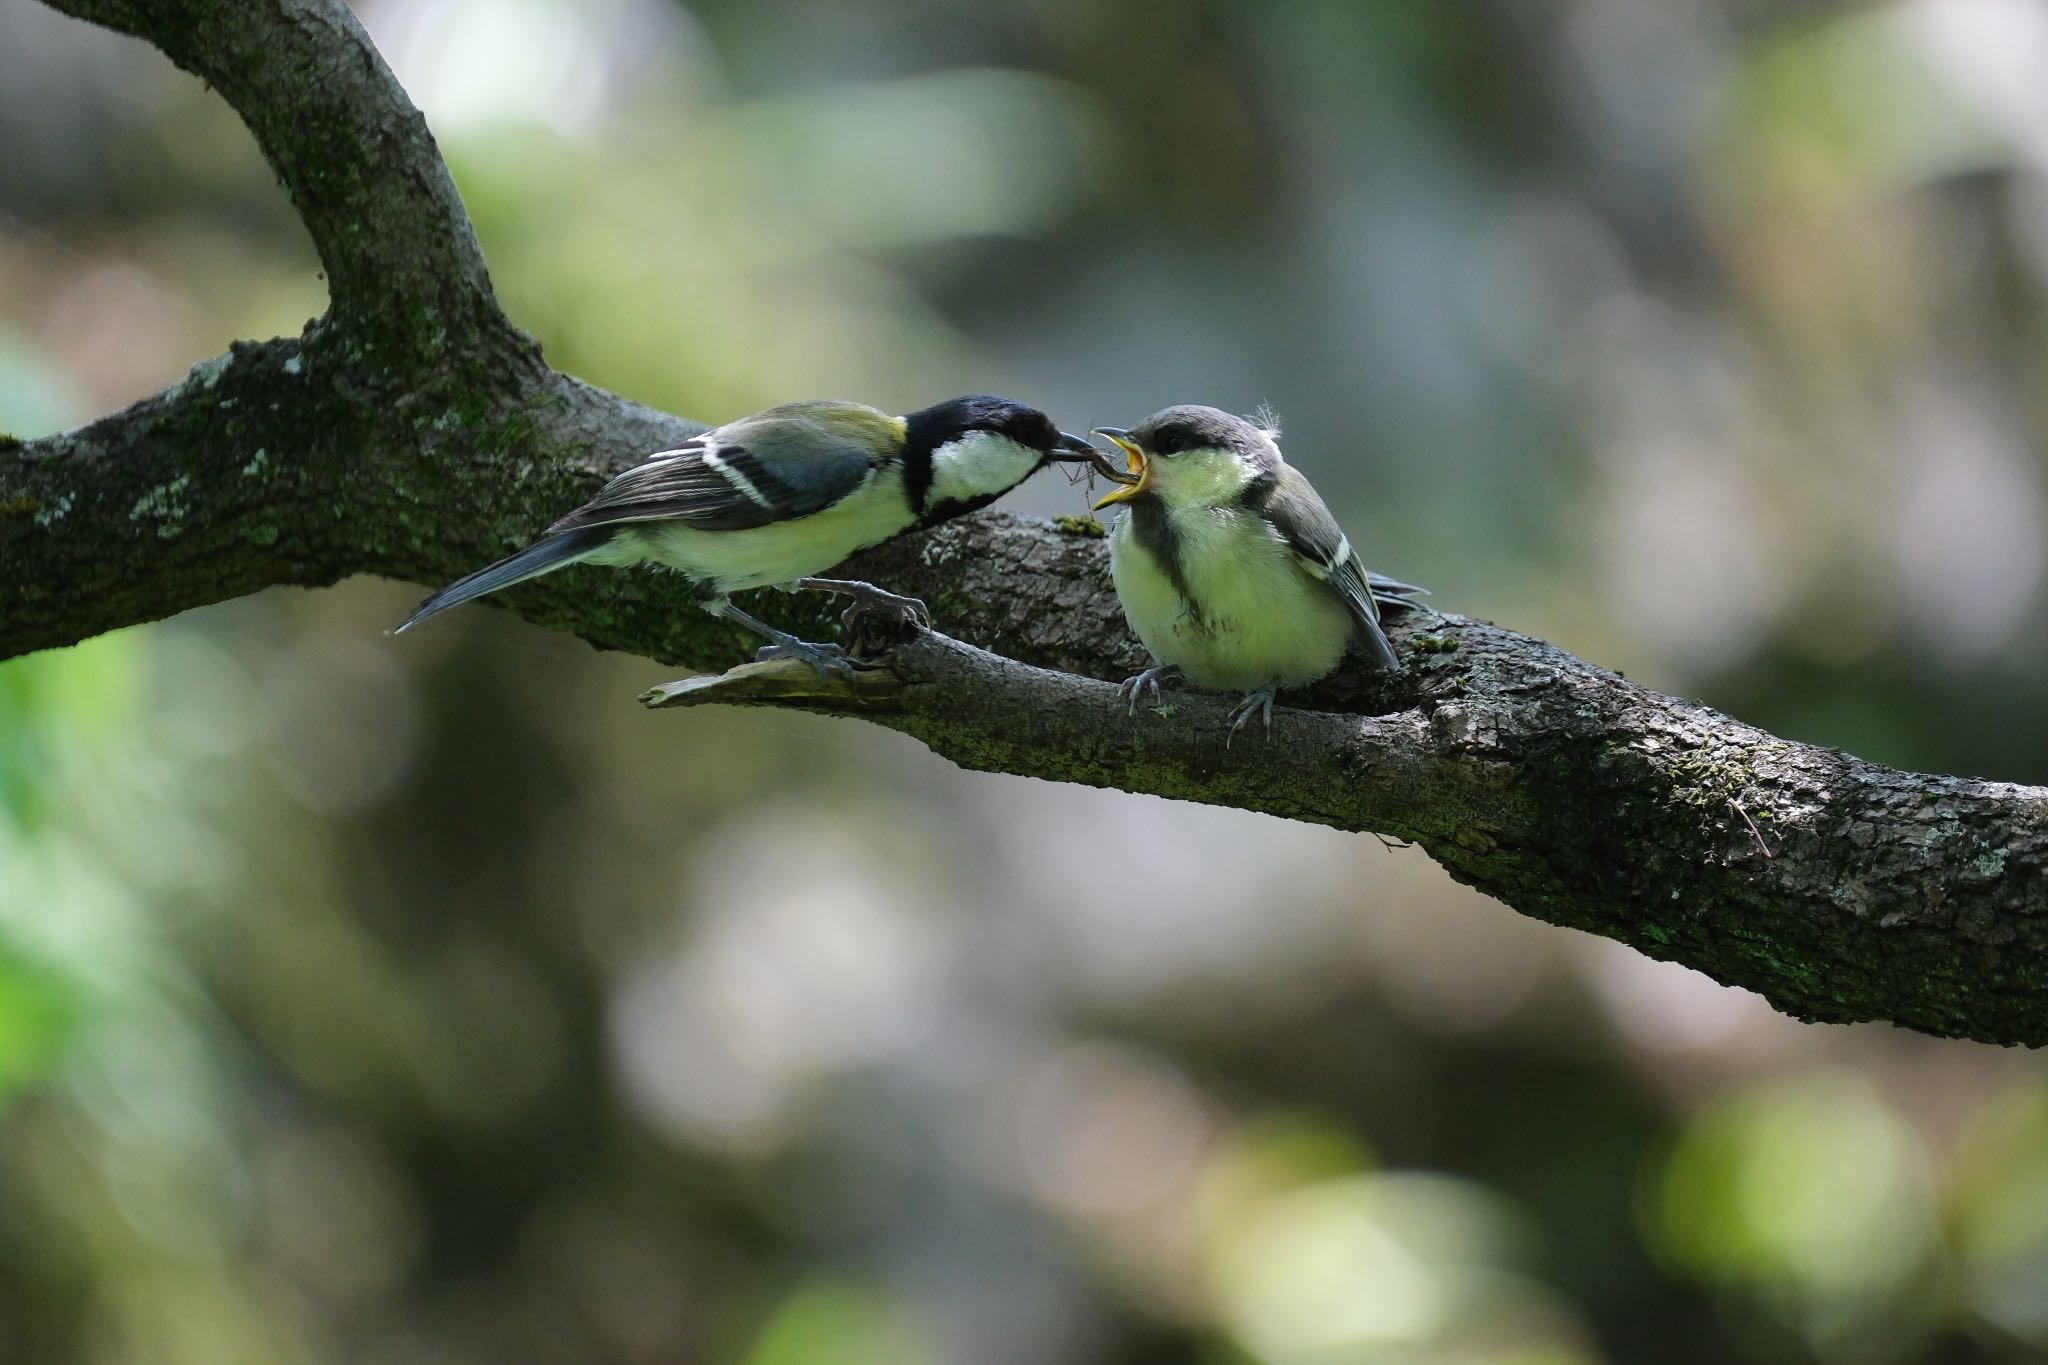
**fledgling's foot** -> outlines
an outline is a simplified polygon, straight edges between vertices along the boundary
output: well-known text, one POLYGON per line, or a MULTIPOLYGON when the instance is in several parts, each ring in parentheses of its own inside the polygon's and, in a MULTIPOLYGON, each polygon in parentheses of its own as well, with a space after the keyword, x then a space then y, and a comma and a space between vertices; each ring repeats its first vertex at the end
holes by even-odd
POLYGON ((784 641, 763 646, 756 652, 755 659, 759 663, 780 658, 795 658, 811 665, 821 680, 835 673, 851 679, 855 670, 853 665, 839 645, 815 644, 790 637, 784 641))
POLYGON ((1266 734, 1270 740, 1272 728, 1272 715, 1277 690, 1271 687, 1249 691, 1232 713, 1232 722, 1225 748, 1230 748, 1236 735, 1253 716, 1262 712, 1266 734))
POLYGON ((1154 705, 1160 701, 1160 683, 1163 678, 1180 675, 1180 670, 1174 666, 1154 665, 1125 680, 1118 688, 1119 696, 1127 700, 1127 716, 1135 717, 1135 711, 1144 694, 1149 690, 1154 705))

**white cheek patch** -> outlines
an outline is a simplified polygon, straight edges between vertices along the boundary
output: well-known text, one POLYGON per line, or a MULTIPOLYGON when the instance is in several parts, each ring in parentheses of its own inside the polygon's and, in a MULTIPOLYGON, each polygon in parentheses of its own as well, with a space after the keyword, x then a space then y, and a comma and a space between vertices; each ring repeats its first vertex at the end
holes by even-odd
POLYGON ((1217 449, 1154 457, 1154 492, 1170 507, 1229 504, 1258 476, 1258 470, 1247 460, 1233 452, 1217 449))
POLYGON ((928 506, 954 501, 967 501, 1007 491, 1030 474, 1039 463, 1040 453, 994 432, 970 432, 933 450, 933 476, 928 506))

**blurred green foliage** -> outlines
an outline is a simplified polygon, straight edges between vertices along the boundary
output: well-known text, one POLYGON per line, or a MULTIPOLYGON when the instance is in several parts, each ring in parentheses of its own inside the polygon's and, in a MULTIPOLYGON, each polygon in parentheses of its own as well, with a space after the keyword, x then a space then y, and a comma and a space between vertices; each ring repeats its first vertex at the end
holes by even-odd
MULTIPOLYGON (((630 698, 660 673, 473 610, 389 641, 418 587, 365 583, 246 600, 0 667, 0 1360, 42 1362, 1235 1362, 1288 1365, 2031 1361, 2048 1352, 2048 1082, 2034 1058, 1870 1028, 1806 1028, 1690 973, 1520 919, 1452 885, 1418 853, 1226 812, 954 772, 899 738, 797 717, 642 714, 630 698)), ((2030 1, 1355 4, 1044 0, 963 8, 918 0, 416 0, 361 12, 440 137, 511 312, 567 371, 706 421, 797 395, 843 394, 901 409, 969 388, 1016 392, 1081 427, 1188 400, 1280 408, 1288 442, 1379 570, 1770 728, 1897 763, 2038 782, 2048 773, 2044 282, 2048 269, 2048 16, 2030 1)), ((324 302, 311 248, 231 111, 153 54, 27 3, 0 7, 0 431, 32 435, 138 398, 239 336, 296 331, 324 302)), ((1048 480, 1017 505, 1077 513, 1080 494, 1048 480)))
POLYGON ((1662 1172, 1654 1224, 1675 1264, 1709 1282, 1725 1284, 1757 1296, 1800 1322, 1820 1341, 1874 1319, 1896 1332, 1900 1315, 1919 1328, 1927 1306, 1908 1290, 1931 1256, 1934 1222, 1913 1132, 1868 1086, 1847 1077, 1807 1074, 1772 1087, 1758 1087, 1729 1097, 1695 1117, 1662 1172))

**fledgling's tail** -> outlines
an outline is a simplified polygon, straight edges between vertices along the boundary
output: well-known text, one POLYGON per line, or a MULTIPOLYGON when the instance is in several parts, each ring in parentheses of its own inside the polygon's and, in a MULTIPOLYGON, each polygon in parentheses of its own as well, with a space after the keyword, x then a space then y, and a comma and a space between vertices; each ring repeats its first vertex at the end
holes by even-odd
POLYGON ((1383 610, 1389 608, 1396 610, 1430 610, 1414 599, 1429 596, 1429 590, 1368 570, 1365 574, 1368 589, 1377 606, 1383 610))
POLYGON ((431 594, 392 633, 397 634, 442 611, 519 582, 533 578, 586 558, 609 541, 615 529, 607 525, 579 529, 548 536, 523 550, 449 584, 431 594))

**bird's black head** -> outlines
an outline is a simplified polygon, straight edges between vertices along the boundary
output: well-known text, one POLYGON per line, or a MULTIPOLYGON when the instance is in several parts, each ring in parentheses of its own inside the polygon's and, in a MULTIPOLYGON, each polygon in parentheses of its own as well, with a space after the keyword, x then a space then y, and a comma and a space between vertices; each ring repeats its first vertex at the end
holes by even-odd
POLYGON ((907 415, 906 420, 913 442, 919 433, 930 434, 933 448, 972 431, 991 432, 1005 437, 1017 444, 1049 456, 1070 451, 1074 438, 1066 438, 1043 411, 1015 400, 991 395, 964 395, 907 415))
POLYGON ((1101 456, 1087 440, 1061 432, 1043 411, 1011 399, 989 395, 965 395, 906 415, 905 488, 922 524, 932 524, 992 502, 1048 462, 1100 460, 1101 456))

